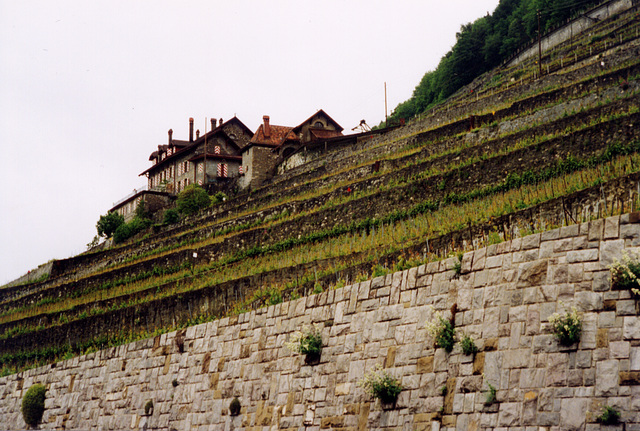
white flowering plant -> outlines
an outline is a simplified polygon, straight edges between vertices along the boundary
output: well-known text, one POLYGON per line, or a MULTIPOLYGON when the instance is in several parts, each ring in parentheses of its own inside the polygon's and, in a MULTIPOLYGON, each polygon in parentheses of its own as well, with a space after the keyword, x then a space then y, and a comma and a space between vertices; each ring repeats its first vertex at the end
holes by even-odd
POLYGON ((562 345, 569 346, 579 341, 581 333, 582 323, 581 318, 578 313, 576 307, 572 307, 571 311, 567 311, 564 313, 554 313, 549 317, 549 321, 552 325, 555 336, 562 345))
POLYGON ((319 359, 322 349, 322 338, 321 331, 322 329, 317 323, 312 326, 303 325, 302 331, 297 331, 292 334, 288 342, 285 343, 285 347, 294 353, 298 353, 306 355, 308 360, 319 359))
POLYGON ((612 285, 617 288, 624 289, 629 289, 635 298, 640 300, 640 261, 636 255, 634 259, 625 252, 622 254, 622 260, 614 259, 613 264, 609 266, 611 277, 612 285))
POLYGON ((383 403, 387 404, 394 403, 403 388, 399 380, 390 375, 386 370, 383 370, 381 365, 377 364, 374 368, 368 371, 363 378, 358 381, 357 385, 362 388, 372 396, 378 399, 383 403))
POLYGON ((444 348, 447 352, 451 352, 455 344, 456 338, 454 326, 451 320, 443 317, 440 312, 435 312, 434 319, 424 324, 427 331, 434 340, 436 347, 444 348))

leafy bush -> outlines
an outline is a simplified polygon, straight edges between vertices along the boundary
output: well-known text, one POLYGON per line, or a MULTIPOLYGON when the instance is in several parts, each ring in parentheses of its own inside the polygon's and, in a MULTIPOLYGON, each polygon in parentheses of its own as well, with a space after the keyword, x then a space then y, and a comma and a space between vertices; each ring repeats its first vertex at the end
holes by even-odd
POLYGON ((240 400, 236 397, 234 397, 229 406, 229 412, 231 416, 236 416, 240 414, 241 409, 241 405, 240 400))
POLYGON ((603 409, 602 413, 595 419, 600 423, 606 425, 618 424, 620 420, 620 413, 616 409, 612 407, 607 405, 603 409))
POLYGON ((560 343, 565 346, 569 346, 579 341, 581 333, 581 320, 576 308, 574 306, 571 312, 567 312, 563 314, 555 313, 549 317, 549 321, 552 325, 554 334, 560 343))
POLYGON ((221 191, 216 192, 211 198, 212 203, 214 204, 218 204, 226 201, 228 199, 227 198, 226 194, 221 191))
POLYGON ((463 334, 462 339, 461 337, 460 343, 462 350, 465 355, 473 355, 477 353, 478 352, 478 348, 475 343, 472 337, 467 334, 463 334))
POLYGON ((33 428, 35 428, 41 420, 45 409, 45 401, 46 387, 41 384, 35 384, 28 389, 23 398, 21 407, 23 418, 26 424, 33 428))
POLYGON ((448 352, 452 352, 455 342, 455 329, 452 321, 447 319, 443 318, 439 312, 436 312, 434 320, 426 324, 425 326, 428 332, 434 339, 436 347, 444 348, 448 352))
POLYGON ((171 208, 166 210, 163 215, 163 223, 166 225, 177 223, 180 219, 180 215, 176 209, 171 208))
POLYGON ((153 413, 154 405, 152 400, 148 400, 145 405, 144 407, 145 415, 149 416, 150 415, 153 413))
POLYGON ((211 199, 205 190, 198 185, 192 184, 183 190, 178 196, 176 203, 178 212, 185 215, 192 215, 211 205, 211 199))
POLYGON ((147 205, 145 200, 141 199, 135 209, 135 217, 141 219, 149 219, 151 216, 151 214, 148 210, 148 205, 147 205))
POLYGON ((368 371, 361 380, 358 381, 357 385, 361 387, 372 396, 378 399, 383 403, 395 403, 396 400, 403 388, 399 380, 393 377, 378 364, 376 367, 368 371))
POLYGON ((105 215, 100 216, 99 220, 96 225, 97 231, 99 236, 104 236, 105 238, 109 238, 114 234, 118 227, 124 224, 124 217, 118 213, 114 212, 110 212, 105 215))
POLYGON ((632 294, 636 299, 640 298, 640 271, 640 262, 637 257, 633 259, 625 252, 623 254, 622 261, 615 259, 613 264, 609 267, 611 275, 612 286, 617 288, 630 290, 632 294))
POLYGON ((151 225, 151 221, 147 219, 140 219, 136 217, 128 223, 121 224, 116 230, 113 235, 114 242, 119 243, 123 242, 132 237, 141 231, 147 228, 151 225))
POLYGON ((294 352, 306 355, 309 360, 315 359, 319 359, 322 349, 322 343, 321 328, 317 324, 310 327, 305 325, 302 330, 294 332, 290 338, 289 342, 285 343, 285 347, 291 351, 294 352))

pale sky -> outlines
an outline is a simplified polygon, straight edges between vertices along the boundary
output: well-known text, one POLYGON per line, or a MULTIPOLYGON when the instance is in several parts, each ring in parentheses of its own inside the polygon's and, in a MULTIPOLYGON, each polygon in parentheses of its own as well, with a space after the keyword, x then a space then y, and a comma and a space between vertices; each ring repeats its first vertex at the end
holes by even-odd
POLYGON ((426 71, 435 69, 441 57, 453 46, 459 27, 493 11, 499 0, 339 1, 133 1, 0 0, 0 180, 0 286, 49 260, 65 258, 83 252, 96 233, 95 223, 120 199, 147 181, 138 175, 149 167, 148 155, 167 140, 167 130, 173 128, 175 139, 188 139, 188 118, 192 116, 202 132, 210 117, 226 120, 236 115, 254 132, 267 114, 272 124, 294 126, 322 108, 348 132, 364 118, 371 127, 384 119, 384 85, 386 81, 389 111, 408 98, 426 71))

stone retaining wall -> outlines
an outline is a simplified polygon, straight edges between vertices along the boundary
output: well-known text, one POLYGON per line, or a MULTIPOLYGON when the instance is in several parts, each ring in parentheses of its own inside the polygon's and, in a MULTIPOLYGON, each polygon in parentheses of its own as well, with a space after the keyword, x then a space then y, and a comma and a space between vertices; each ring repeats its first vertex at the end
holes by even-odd
POLYGON ((214 430, 323 429, 466 430, 483 429, 520 430, 601 429, 594 419, 605 404, 620 410, 627 431, 640 429, 640 318, 630 292, 611 289, 608 266, 625 251, 640 250, 640 212, 534 234, 464 254, 457 277, 453 258, 233 317, 215 321, 10 376, 0 378, 0 416, 9 428, 25 427, 19 409, 23 394, 34 382, 48 385, 44 429, 185 429, 214 430), (456 331, 472 335, 481 351, 475 357, 463 355, 458 344, 451 354, 435 348, 424 326, 436 309, 448 315, 454 303, 456 331), (380 363, 405 386, 394 409, 373 400, 356 384, 367 370, 380 363), (312 322, 321 325, 324 345, 320 363, 311 366, 283 346, 293 332, 312 322), (583 322, 581 342, 572 348, 560 347, 551 332, 548 316, 574 305, 580 310, 583 322), (235 395, 243 404, 240 416, 228 416, 228 405, 235 395), (496 403, 485 404, 489 383, 497 389, 496 403), (152 399, 154 411, 145 416, 145 405, 152 399))

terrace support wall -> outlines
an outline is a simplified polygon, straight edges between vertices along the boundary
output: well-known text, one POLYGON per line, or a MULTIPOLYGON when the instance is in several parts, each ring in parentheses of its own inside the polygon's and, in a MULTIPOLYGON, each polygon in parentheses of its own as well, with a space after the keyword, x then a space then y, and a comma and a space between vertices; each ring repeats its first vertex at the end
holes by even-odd
POLYGON ((489 429, 512 430, 600 430, 595 418, 606 404, 620 411, 627 431, 640 429, 640 321, 637 304, 628 291, 612 290, 608 266, 625 252, 640 250, 640 212, 538 233, 464 254, 460 274, 457 278, 452 258, 342 288, 79 357, 55 364, 0 378, 0 416, 6 428, 26 427, 19 410, 23 394, 34 383, 44 383, 48 389, 42 429, 78 429, 319 430, 323 429, 466 430, 489 429), (424 326, 436 309, 446 313, 456 303, 455 330, 474 336, 480 351, 475 357, 463 355, 458 344, 450 354, 434 347, 424 326), (368 396, 356 383, 374 364, 381 364, 405 386, 394 408, 385 408, 368 396), (310 366, 283 346, 293 332, 312 322, 321 325, 324 345, 320 362, 310 366), (549 315, 575 305, 582 314, 582 338, 577 346, 561 348, 550 330, 549 315), (228 406, 233 397, 239 397, 242 407, 240 416, 228 416, 228 406), (485 404, 489 383, 497 389, 496 403, 485 404), (153 400, 153 410, 146 415, 144 405, 153 400))

